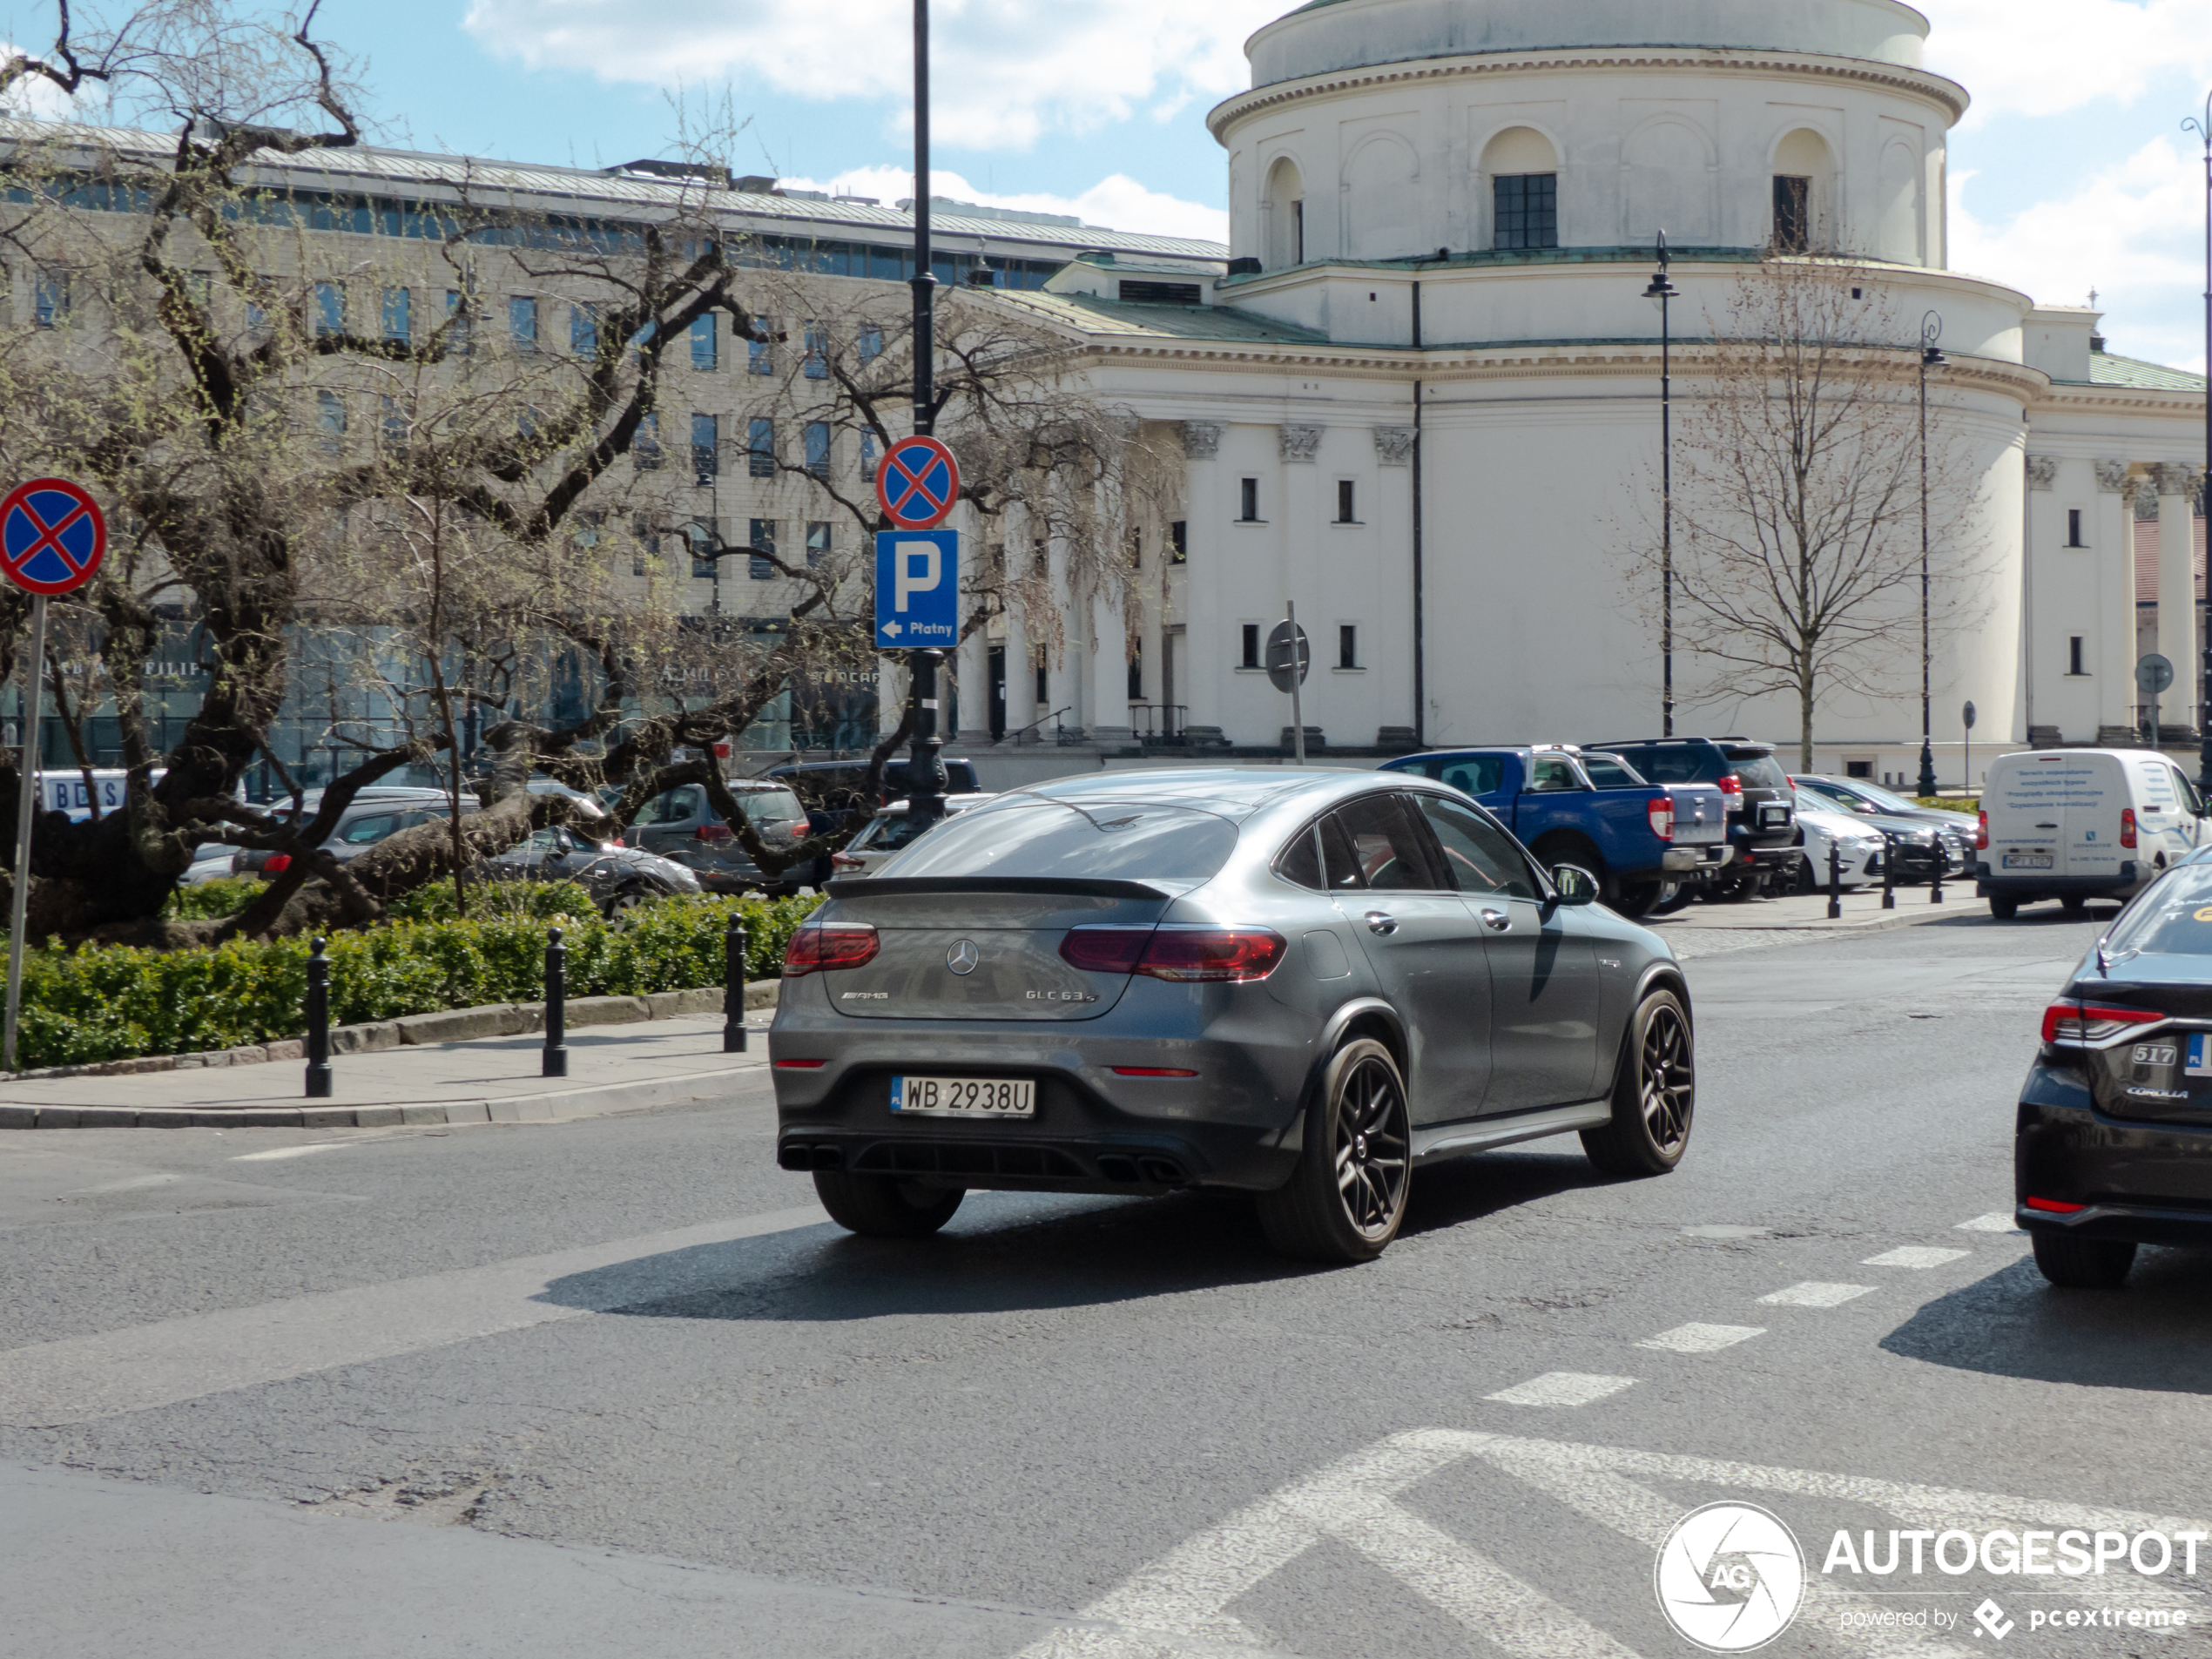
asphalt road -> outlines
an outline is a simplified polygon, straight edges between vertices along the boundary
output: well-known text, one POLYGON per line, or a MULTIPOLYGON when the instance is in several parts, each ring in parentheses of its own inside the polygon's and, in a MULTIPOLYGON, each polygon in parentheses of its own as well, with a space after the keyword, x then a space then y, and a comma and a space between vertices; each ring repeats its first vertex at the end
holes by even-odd
MULTIPOLYGON (((2007 927, 1965 905, 1943 922, 1884 934, 1737 950, 1691 961, 1702 1068, 1696 1137, 1683 1169, 1655 1182, 1602 1182, 1570 1138, 1426 1175, 1405 1238, 1373 1266, 1309 1271, 1269 1256, 1244 1203, 1201 1196, 1150 1202, 973 1194, 943 1238, 921 1244, 850 1239, 819 1217, 807 1180, 773 1169, 766 1084, 720 1107, 576 1123, 400 1131, 43 1131, 0 1138, 0 1630, 25 1656, 403 1654, 1126 1656, 1204 1653, 1658 1659, 1696 1651, 1661 1614, 1654 1553, 1681 1516, 1714 1501, 1757 1504, 1786 1522, 1806 1555, 1804 1608, 1766 1653, 2178 1655, 2212 1652, 2212 1544, 2162 1574, 2002 1575, 2003 1548, 1965 1572, 1824 1573, 1838 1529, 1881 1554, 1890 1532, 2105 1531, 2125 1541, 2212 1528, 2212 1288, 2204 1256, 2152 1251, 2121 1293, 2054 1293, 2008 1224, 2012 1106, 2042 1005, 2094 929, 2039 913, 2007 927)), ((1788 1573, 1770 1563, 1732 1581, 1751 1619, 1788 1573)))

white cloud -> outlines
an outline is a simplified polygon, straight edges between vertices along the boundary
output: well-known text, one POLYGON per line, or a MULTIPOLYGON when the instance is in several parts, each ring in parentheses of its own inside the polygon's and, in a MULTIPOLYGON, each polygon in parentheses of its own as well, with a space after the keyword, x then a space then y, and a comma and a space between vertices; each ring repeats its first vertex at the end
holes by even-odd
MULTIPOLYGON (((1229 219, 1225 211, 1153 191, 1125 175, 1115 173, 1074 198, 1040 192, 997 193, 977 188, 959 173, 933 169, 932 194, 981 205, 1024 212, 1076 216, 1092 227, 1226 242, 1229 219)), ((780 181, 786 188, 825 191, 832 194, 871 197, 888 204, 912 198, 913 172, 907 166, 887 165, 849 170, 824 181, 793 177, 780 181)))
MULTIPOLYGON (((64 120, 86 112, 93 99, 98 83, 88 83, 84 91, 73 96, 42 76, 28 76, 14 83, 0 103, 0 109, 10 114, 51 121, 64 120)), ((26 51, 11 43, 0 42, 0 59, 9 59, 26 51)))
MULTIPOLYGON (((1224 97, 1248 84, 1241 43, 1252 30, 1287 9, 1284 0, 1125 0, 1114 6, 1015 0, 939 0, 933 11, 933 127, 945 142, 974 147, 1025 147, 1049 130, 1085 131, 1179 96, 1224 97)), ((806 98, 888 99, 902 121, 911 92, 911 9, 906 0, 675 0, 641 14, 629 0, 473 0, 465 24, 485 47, 536 66, 587 71, 603 78, 671 86, 729 78, 738 86, 806 98)))
POLYGON ((2212 71, 2212 0, 1919 0, 1931 21, 1927 67, 1965 83, 1976 100, 1969 122, 2000 113, 2040 116, 2080 109, 2104 98, 2130 103, 2156 82, 2179 72, 2201 84, 2212 71))
POLYGON ((1951 267, 2021 287, 2046 304, 2083 305, 2095 288, 2114 351, 2182 367, 2200 368, 2205 356, 2202 312, 2195 301, 2203 290, 2205 185, 2202 157, 2161 137, 2093 177, 2068 196, 2037 203, 2000 222, 1984 222, 1966 208, 1963 195, 1973 174, 1953 176, 1951 220, 1951 267))

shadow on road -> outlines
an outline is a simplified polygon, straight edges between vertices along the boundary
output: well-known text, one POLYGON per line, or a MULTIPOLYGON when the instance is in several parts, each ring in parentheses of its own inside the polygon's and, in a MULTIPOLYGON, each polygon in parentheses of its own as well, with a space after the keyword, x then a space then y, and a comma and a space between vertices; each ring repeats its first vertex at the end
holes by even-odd
MULTIPOLYGON (((1448 1162, 1416 1174, 1401 1237, 1411 1237, 1477 1220, 1566 1190, 1610 1184, 1598 1174, 1578 1148, 1571 1152, 1493 1154, 1448 1162)), ((1573 1140, 1561 1140, 1561 1146, 1575 1146, 1573 1140)))
POLYGON ((1879 1344, 1888 1352, 1953 1368, 2042 1381, 2166 1392, 2212 1393, 2212 1258, 2202 1252, 2145 1248, 2125 1288, 2110 1291, 2060 1291, 2047 1285, 2029 1258, 1925 1305, 1879 1344))

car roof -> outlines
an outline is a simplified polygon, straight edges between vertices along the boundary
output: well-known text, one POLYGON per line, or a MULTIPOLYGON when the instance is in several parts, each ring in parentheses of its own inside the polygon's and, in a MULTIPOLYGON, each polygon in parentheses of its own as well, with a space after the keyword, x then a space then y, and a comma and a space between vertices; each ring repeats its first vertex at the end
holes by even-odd
MULTIPOLYGON (((1240 820, 1285 802, 1302 798, 1329 799, 1345 797, 1364 789, 1416 786, 1429 781, 1402 772, 1276 766, 1161 769, 1087 773, 1050 781, 1000 796, 1001 805, 1022 796, 1070 804, 1109 801, 1175 806, 1240 820)), ((1453 793, 1433 785, 1437 792, 1453 793)))

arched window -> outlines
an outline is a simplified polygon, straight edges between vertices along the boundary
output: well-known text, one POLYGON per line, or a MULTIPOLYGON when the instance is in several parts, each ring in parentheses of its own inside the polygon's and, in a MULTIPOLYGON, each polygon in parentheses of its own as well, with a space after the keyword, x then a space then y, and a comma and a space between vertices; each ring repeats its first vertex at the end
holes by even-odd
POLYGON ((1287 268, 1305 263, 1305 196, 1302 176, 1295 162, 1283 157, 1270 169, 1263 209, 1265 222, 1266 267, 1271 269, 1287 268))
POLYGON ((1818 132, 1801 128, 1787 134, 1777 147, 1773 165, 1771 246, 1781 252, 1809 252, 1830 245, 1834 239, 1829 225, 1833 214, 1828 199, 1834 167, 1827 141, 1818 132))
POLYGON ((1549 248, 1558 246, 1557 156, 1549 140, 1534 129, 1521 125, 1501 132, 1484 147, 1480 171, 1489 181, 1492 212, 1490 246, 1497 249, 1549 248))

